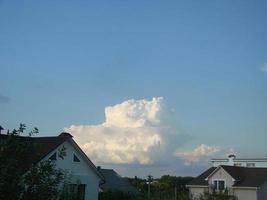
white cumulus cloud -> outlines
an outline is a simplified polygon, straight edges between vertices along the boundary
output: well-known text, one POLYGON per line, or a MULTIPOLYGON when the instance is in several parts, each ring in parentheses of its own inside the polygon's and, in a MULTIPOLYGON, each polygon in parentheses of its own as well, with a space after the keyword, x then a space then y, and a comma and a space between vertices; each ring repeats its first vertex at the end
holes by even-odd
POLYGON ((146 127, 152 125, 158 125, 160 122, 160 116, 162 109, 162 102, 163 98, 161 97, 157 97, 159 98, 154 98, 150 101, 144 100, 129 100, 117 105, 108 107, 105 110, 106 122, 102 125, 109 126, 113 126, 123 128, 135 128, 146 127))
POLYGON ((105 109, 105 120, 102 124, 96 125, 73 125, 64 129, 65 131, 70 132, 81 147, 86 153, 92 159, 96 162, 100 162, 126 164, 130 163, 149 164, 153 163, 155 156, 162 148, 164 144, 164 139, 162 135, 162 123, 163 101, 163 97, 156 97, 151 100, 128 100, 116 105, 107 107, 105 109))
POLYGON ((200 144, 195 148, 191 150, 178 150, 175 152, 175 156, 183 159, 184 160, 186 165, 190 165, 194 163, 200 162, 204 160, 205 162, 209 160, 211 156, 213 156, 222 151, 223 150, 219 147, 215 146, 209 146, 205 144, 200 144))

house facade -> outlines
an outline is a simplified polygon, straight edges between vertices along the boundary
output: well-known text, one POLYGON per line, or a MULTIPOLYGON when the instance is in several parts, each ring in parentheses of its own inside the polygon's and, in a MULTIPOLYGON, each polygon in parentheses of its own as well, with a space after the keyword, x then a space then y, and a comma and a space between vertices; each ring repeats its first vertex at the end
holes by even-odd
MULTIPOLYGON (((73 139, 73 137, 68 133, 63 132, 59 136, 51 137, 24 137, 18 136, 20 140, 24 140, 31 141, 36 147, 36 152, 33 152, 33 159, 30 160, 30 162, 25 164, 25 169, 29 168, 33 164, 37 164, 42 161, 50 159, 55 163, 56 167, 68 172, 70 185, 74 185, 78 188, 80 195, 83 200, 97 200, 98 198, 99 186, 101 182, 103 182, 104 177, 97 169, 95 166, 82 150, 73 139)), ((6 139, 7 135, 0 134, 1 139, 6 139)))
POLYGON ((237 166, 248 167, 258 167, 267 168, 267 158, 237 158, 236 156, 232 154, 233 155, 229 155, 228 158, 217 158, 211 159, 211 162, 213 167, 217 167, 221 165, 237 166))
POLYGON ((66 133, 62 133, 57 137, 62 137, 66 138, 66 140, 44 157, 42 160, 50 159, 52 157, 57 167, 64 170, 68 171, 70 175, 71 181, 74 184, 79 184, 80 190, 83 194, 85 200, 98 200, 99 185, 104 177, 97 170, 95 166, 91 161, 75 142, 70 134, 66 133), (59 156, 61 150, 65 150, 65 155, 62 160, 59 156))
POLYGON ((203 173, 190 182, 187 186, 191 195, 193 199, 197 199, 206 192, 210 193, 215 192, 225 192, 229 195, 234 196, 238 198, 238 200, 267 200, 267 168, 255 168, 232 166, 226 166, 222 165, 217 167, 212 167, 207 170, 203 173))

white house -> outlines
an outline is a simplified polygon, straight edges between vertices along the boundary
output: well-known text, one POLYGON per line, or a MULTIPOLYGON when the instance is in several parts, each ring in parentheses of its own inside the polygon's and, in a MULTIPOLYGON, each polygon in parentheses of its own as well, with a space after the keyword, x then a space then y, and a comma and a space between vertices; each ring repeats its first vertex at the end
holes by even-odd
POLYGON ((206 192, 210 193, 215 191, 216 192, 226 192, 230 195, 236 196, 240 200, 267 200, 267 168, 263 168, 230 166, 226 166, 222 165, 217 167, 212 167, 207 170, 203 173, 191 181, 187 186, 189 189, 190 194, 195 200, 200 196, 206 192))
POLYGON ((237 158, 235 155, 231 154, 233 155, 229 155, 228 158, 217 158, 211 159, 211 162, 213 167, 217 167, 221 165, 237 166, 248 167, 260 167, 267 168, 267 158, 237 158))
MULTIPOLYGON (((98 171, 96 167, 76 143, 70 134, 63 132, 59 136, 49 137, 19 137, 23 139, 32 141, 34 145, 38 147, 36 151, 37 152, 33 152, 34 155, 32 160, 28 163, 25 164, 26 169, 30 164, 35 164, 42 161, 50 159, 53 160, 57 167, 62 169, 68 171, 71 176, 71 181, 73 184, 77 184, 77 186, 81 195, 84 200, 98 200, 99 185, 104 178, 102 174, 98 171), (65 152, 63 157, 59 156, 62 154, 59 152, 65 152)), ((7 137, 7 135, 0 134, 1 138, 7 137)))

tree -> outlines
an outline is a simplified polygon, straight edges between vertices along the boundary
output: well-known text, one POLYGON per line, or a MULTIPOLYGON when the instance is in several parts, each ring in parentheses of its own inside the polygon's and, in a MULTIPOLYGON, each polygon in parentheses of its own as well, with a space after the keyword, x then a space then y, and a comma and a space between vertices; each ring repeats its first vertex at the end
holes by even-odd
POLYGON ((19 140, 17 136, 21 135, 24 131, 26 127, 24 124, 20 124, 19 128, 16 130, 15 128, 10 134, 9 131, 7 137, 2 136, 0 142, 0 195, 0 199, 8 199, 12 200, 19 199, 21 193, 23 189, 22 180, 22 175, 25 171, 24 166, 26 161, 24 155, 28 155, 32 148, 32 146, 28 141, 22 142, 24 141, 19 140))
MULTIPOLYGON (((194 178, 192 177, 179 177, 167 175, 165 175, 160 178, 156 179, 152 182, 150 186, 151 188, 151 200, 174 200, 176 196, 176 200, 189 200, 189 193, 187 187, 186 189, 186 184, 187 184, 194 178)), ((137 198, 141 200, 143 200, 148 199, 147 190, 148 185, 147 184, 147 180, 136 177, 132 178, 127 178, 134 186, 138 188, 141 193, 141 195, 137 198)))
POLYGON ((54 200, 58 199, 59 193, 60 193, 60 189, 59 185, 62 181, 63 180, 65 175, 63 171, 59 169, 56 169, 56 168, 53 162, 49 160, 46 160, 41 162, 35 166, 34 166, 27 172, 23 178, 24 188, 21 199, 24 200, 54 200))
POLYGON ((0 140, 0 199, 17 200, 19 199, 24 200, 44 200, 48 199, 53 200, 58 198, 60 191, 59 185, 63 182, 65 176, 63 171, 56 168, 53 162, 49 160, 47 161, 43 161, 35 165, 28 166, 32 159, 33 153, 37 150, 31 139, 32 136, 38 133, 38 129, 36 128, 29 132, 27 137, 22 138, 17 136, 22 135, 26 129, 26 124, 20 124, 19 128, 14 130, 6 135, 1 135, 0 140))

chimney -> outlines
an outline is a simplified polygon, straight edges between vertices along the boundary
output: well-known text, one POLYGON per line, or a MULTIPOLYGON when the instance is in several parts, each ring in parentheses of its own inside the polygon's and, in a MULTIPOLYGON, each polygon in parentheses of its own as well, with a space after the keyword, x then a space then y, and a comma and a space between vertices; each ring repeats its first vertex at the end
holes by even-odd
POLYGON ((70 133, 64 132, 63 132, 57 137, 65 137, 72 138, 73 137, 70 133))
POLYGON ((230 166, 234 166, 234 161, 233 161, 236 157, 237 156, 233 154, 229 154, 231 155, 228 155, 228 162, 230 166))
POLYGON ((1 131, 5 129, 1 126, 0 127, 0 133, 1 135, 1 131))

